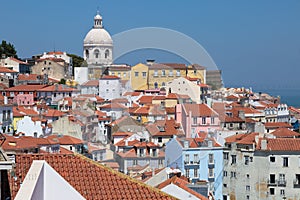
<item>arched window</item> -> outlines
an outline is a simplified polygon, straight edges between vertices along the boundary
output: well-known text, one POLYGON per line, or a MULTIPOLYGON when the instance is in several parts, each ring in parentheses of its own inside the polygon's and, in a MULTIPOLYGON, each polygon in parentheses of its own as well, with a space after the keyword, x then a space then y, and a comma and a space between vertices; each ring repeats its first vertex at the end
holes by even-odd
POLYGON ((158 87, 158 83, 156 81, 154 84, 155 89, 159 88, 158 87))
POLYGON ((162 82, 162 87, 165 87, 165 82, 162 82))
POLYGON ((105 52, 105 58, 108 58, 109 56, 109 52, 108 48, 105 52))
POLYGON ((89 58, 89 50, 87 49, 85 50, 86 58, 89 58))
POLYGON ((95 59, 96 58, 100 57, 99 56, 99 50, 98 49, 94 50, 95 59))

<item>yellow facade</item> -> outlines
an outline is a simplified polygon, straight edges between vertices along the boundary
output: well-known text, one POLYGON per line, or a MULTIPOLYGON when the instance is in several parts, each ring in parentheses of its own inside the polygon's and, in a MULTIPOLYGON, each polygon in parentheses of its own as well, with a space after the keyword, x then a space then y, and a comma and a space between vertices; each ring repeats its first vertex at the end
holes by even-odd
POLYGON ((191 78, 197 78, 201 80, 201 83, 206 83, 206 70, 205 68, 198 65, 194 66, 196 65, 189 65, 188 68, 187 72, 187 76, 191 78))
POLYGON ((150 66, 149 71, 149 79, 148 83, 149 85, 149 89, 153 89, 158 88, 165 87, 167 83, 173 80, 174 79, 181 77, 185 77, 186 75, 186 70, 184 69, 175 69, 170 67, 160 68, 151 68, 150 66))
POLYGON ((117 76, 120 77, 121 80, 126 81, 130 81, 131 71, 131 70, 130 66, 111 66, 109 69, 109 75, 117 76))
POLYGON ((139 63, 131 68, 131 86, 133 90, 147 90, 148 88, 148 66, 141 63, 139 63))
POLYGON ((18 121, 23 119, 23 115, 22 117, 15 117, 14 115, 13 120, 13 130, 17 130, 17 123, 18 121))

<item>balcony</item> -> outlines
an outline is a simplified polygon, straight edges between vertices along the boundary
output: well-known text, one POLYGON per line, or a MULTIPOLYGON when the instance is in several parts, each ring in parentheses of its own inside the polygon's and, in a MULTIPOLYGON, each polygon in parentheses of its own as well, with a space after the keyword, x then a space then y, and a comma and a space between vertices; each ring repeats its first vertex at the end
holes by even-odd
POLYGON ((187 165, 199 165, 200 163, 200 161, 184 161, 184 164, 187 165))
POLYGON ((294 188, 300 188, 300 180, 299 179, 295 179, 293 182, 294 186, 294 188))
POLYGON ((210 169, 215 168, 215 163, 213 162, 209 162, 208 165, 209 170, 210 169))
POLYGON ((285 187, 286 187, 286 180, 278 180, 278 186, 285 187))

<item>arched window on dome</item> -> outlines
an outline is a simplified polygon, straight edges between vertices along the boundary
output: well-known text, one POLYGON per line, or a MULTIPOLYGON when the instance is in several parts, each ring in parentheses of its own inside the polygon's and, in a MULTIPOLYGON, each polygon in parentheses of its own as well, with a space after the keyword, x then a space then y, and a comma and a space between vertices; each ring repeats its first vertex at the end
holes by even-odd
POLYGON ((109 56, 109 52, 108 48, 105 52, 105 58, 108 58, 109 56))
POLYGON ((94 52, 95 58, 99 58, 99 50, 97 48, 94 52))
POLYGON ((87 48, 85 51, 86 58, 89 58, 89 50, 87 48))

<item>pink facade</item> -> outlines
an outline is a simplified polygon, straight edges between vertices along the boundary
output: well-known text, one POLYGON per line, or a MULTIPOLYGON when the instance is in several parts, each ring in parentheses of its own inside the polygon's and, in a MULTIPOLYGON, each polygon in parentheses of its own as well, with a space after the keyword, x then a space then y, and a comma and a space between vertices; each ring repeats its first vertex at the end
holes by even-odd
POLYGON ((13 102, 13 103, 19 105, 17 106, 22 105, 33 105, 34 103, 34 101, 33 94, 18 94, 18 95, 14 97, 13 102))
POLYGON ((210 108, 205 104, 178 104, 176 107, 176 121, 181 124, 187 138, 196 137, 197 133, 202 132, 206 132, 220 129, 220 120, 218 115, 214 110, 210 108))

